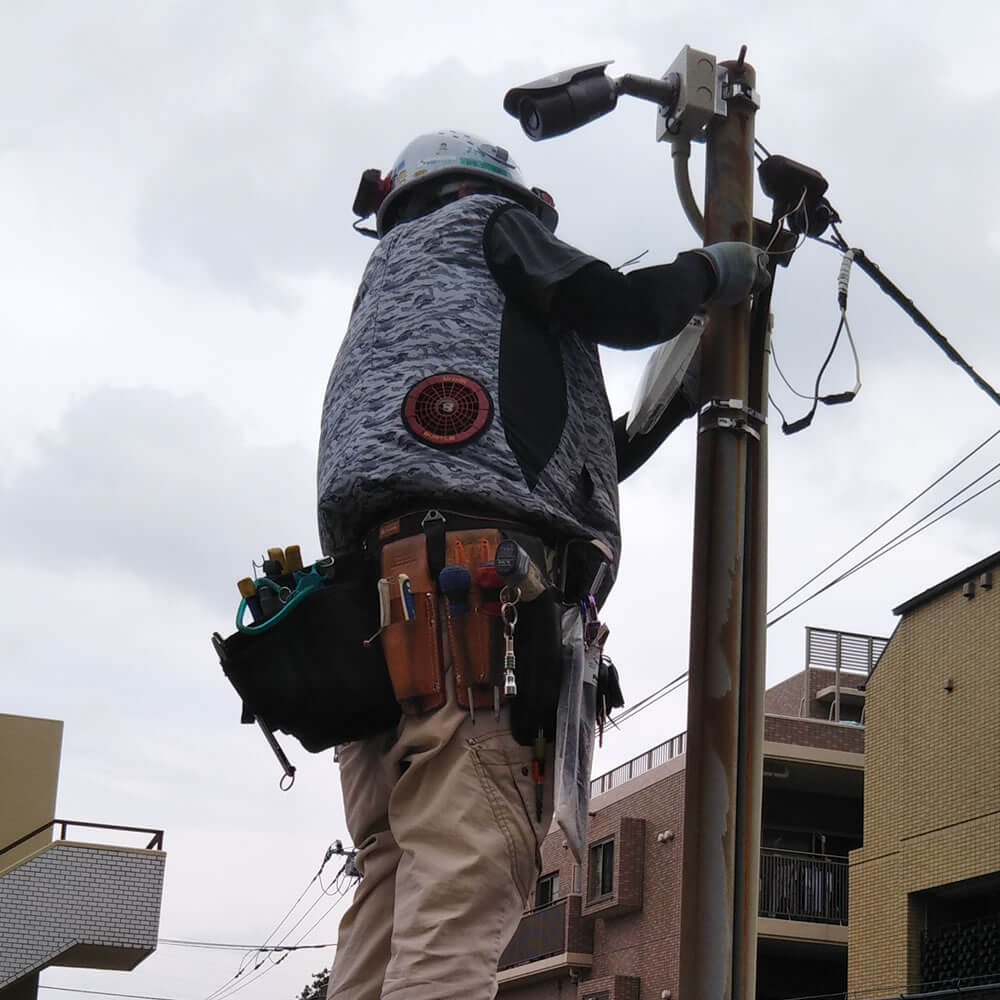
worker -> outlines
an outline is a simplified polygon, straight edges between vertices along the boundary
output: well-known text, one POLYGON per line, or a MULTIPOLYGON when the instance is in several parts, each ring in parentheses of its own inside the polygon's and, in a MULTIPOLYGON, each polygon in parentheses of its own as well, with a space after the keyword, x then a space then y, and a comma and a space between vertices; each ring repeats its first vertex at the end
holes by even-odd
MULTIPOLYGON (((597 347, 640 348, 675 337, 706 302, 739 303, 767 278, 758 250, 743 243, 724 243, 679 254, 673 263, 623 273, 554 237, 557 213, 549 195, 527 186, 509 152, 464 132, 446 130, 418 137, 402 151, 389 175, 366 174, 355 203, 355 214, 376 217, 377 244, 365 269, 324 400, 318 467, 318 515, 323 551, 332 554, 365 546, 382 554, 383 645, 403 712, 397 729, 338 748, 344 808, 362 879, 341 924, 328 996, 340 1000, 483 1000, 495 996, 498 959, 515 931, 538 875, 539 847, 553 818, 553 780, 539 788, 547 761, 516 732, 516 711, 531 710, 525 690, 493 709, 455 676, 478 665, 458 662, 452 631, 467 606, 434 586, 444 563, 464 560, 472 574, 485 572, 482 558, 494 530, 520 538, 547 575, 559 581, 567 606, 609 588, 618 568, 620 536, 615 442, 597 347)), ((511 639, 518 670, 545 670, 559 681, 561 654, 534 651, 527 666, 516 629, 511 639)))

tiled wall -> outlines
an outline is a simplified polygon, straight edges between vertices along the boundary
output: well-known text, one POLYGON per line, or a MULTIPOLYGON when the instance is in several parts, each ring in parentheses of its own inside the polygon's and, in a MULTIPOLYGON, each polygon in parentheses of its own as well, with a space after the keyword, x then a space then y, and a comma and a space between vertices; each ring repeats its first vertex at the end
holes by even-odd
POLYGON ((166 854, 159 852, 57 842, 0 876, 0 989, 34 969, 43 966, 76 944, 137 949, 137 962, 156 947, 166 854))

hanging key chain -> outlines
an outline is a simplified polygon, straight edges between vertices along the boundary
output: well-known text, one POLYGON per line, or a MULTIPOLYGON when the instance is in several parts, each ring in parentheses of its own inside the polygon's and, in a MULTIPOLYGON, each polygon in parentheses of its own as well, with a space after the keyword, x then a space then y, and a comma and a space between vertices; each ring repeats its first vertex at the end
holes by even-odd
POLYGON ((516 666, 516 658, 514 648, 514 633, 518 618, 518 612, 517 605, 520 599, 520 590, 517 586, 511 587, 505 586, 500 592, 501 612, 505 642, 504 669, 504 697, 513 697, 517 696, 517 688, 515 672, 516 666))

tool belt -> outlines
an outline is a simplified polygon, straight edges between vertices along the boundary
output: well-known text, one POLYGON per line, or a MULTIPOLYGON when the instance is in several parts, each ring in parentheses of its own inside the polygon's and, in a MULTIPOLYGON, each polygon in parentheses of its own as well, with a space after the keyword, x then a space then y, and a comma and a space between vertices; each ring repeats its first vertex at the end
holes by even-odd
POLYGON ((257 722, 271 732, 279 730, 297 738, 308 751, 317 752, 391 728, 397 724, 401 712, 392 690, 381 645, 363 643, 377 628, 377 605, 373 604, 371 576, 360 553, 335 557, 332 576, 293 604, 271 627, 238 631, 225 640, 216 633, 212 640, 224 672, 243 700, 242 723, 257 722))
POLYGON ((378 566, 379 635, 394 693, 404 714, 421 715, 439 708, 446 701, 445 664, 452 666, 457 702, 475 717, 475 712, 498 712, 504 702, 510 705, 512 731, 517 741, 531 746, 541 731, 550 739, 554 733, 561 674, 561 594, 548 581, 556 556, 533 529, 515 522, 431 509, 382 522, 369 535, 365 544, 378 566), (542 586, 507 586, 494 565, 497 548, 504 539, 516 542, 545 581, 542 586))

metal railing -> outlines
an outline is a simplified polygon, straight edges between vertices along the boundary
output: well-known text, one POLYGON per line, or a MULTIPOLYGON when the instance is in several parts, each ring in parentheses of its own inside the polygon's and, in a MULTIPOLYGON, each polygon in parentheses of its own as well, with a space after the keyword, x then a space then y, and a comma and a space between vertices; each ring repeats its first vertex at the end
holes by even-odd
POLYGON ((92 829, 99 829, 152 834, 152 838, 144 849, 149 850, 162 850, 164 831, 150 828, 141 828, 137 827, 54 819, 0 849, 0 857, 49 829, 57 826, 61 827, 59 840, 67 840, 67 828, 71 826, 92 829))
POLYGON ((761 851, 759 912, 760 916, 835 924, 848 924, 848 860, 825 855, 809 854, 764 848, 761 851))
POLYGON ((608 772, 591 780, 591 796, 599 795, 621 785, 655 767, 683 754, 686 748, 686 732, 682 732, 669 740, 656 746, 642 754, 608 772))
POLYGON ((501 971, 520 965, 561 954, 565 951, 567 908, 568 897, 563 897, 525 912, 515 934, 502 954, 498 966, 501 971))
POLYGON ((806 665, 859 673, 870 674, 889 641, 889 638, 811 627, 806 627, 806 665))

